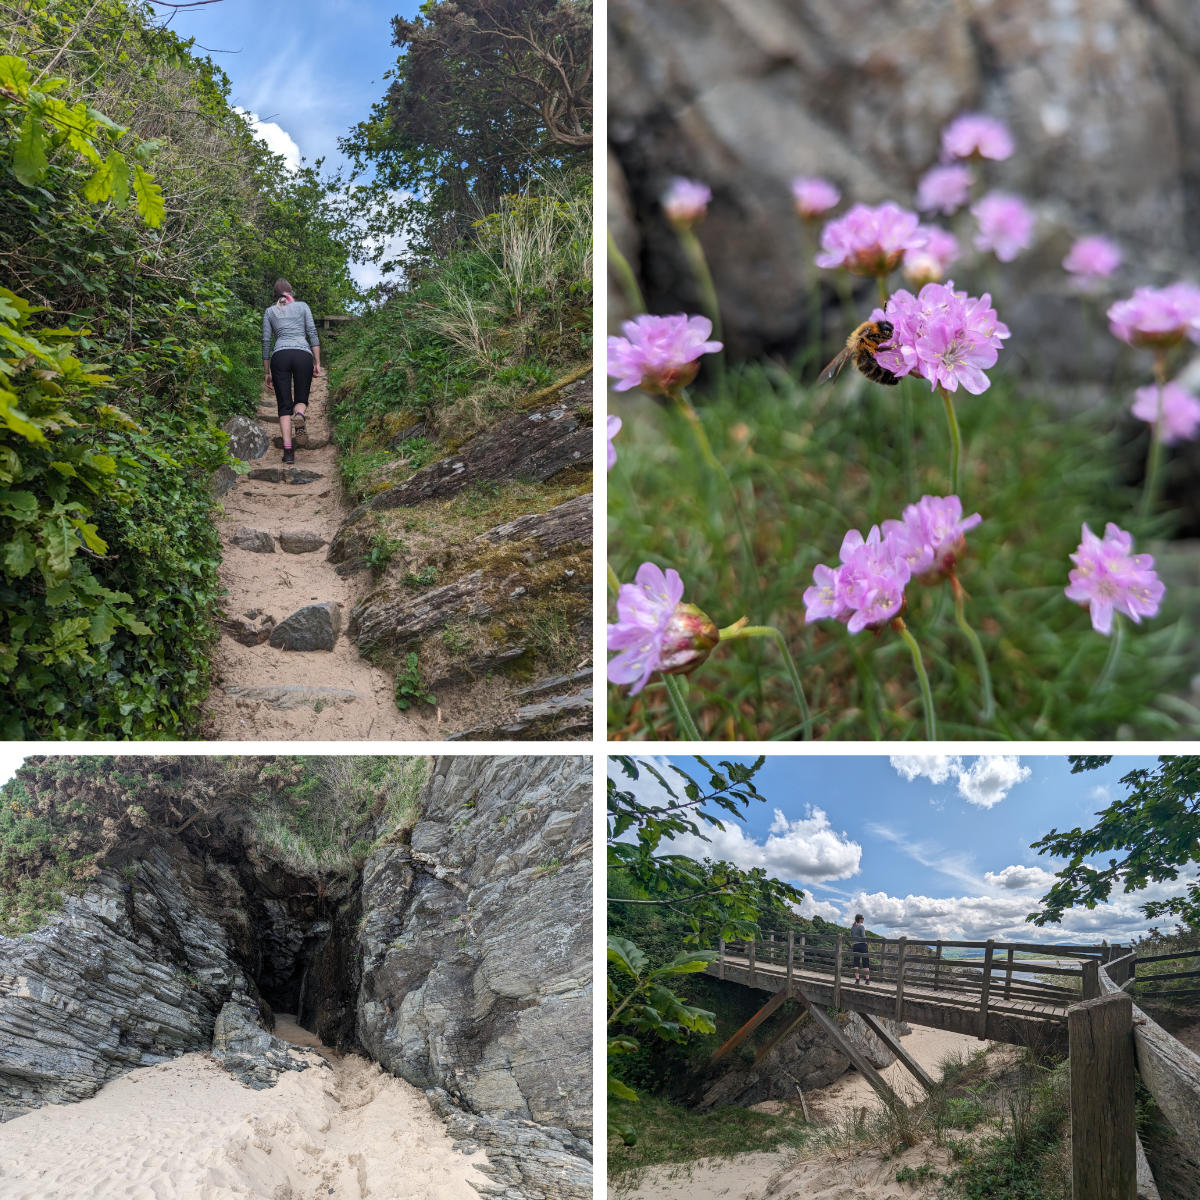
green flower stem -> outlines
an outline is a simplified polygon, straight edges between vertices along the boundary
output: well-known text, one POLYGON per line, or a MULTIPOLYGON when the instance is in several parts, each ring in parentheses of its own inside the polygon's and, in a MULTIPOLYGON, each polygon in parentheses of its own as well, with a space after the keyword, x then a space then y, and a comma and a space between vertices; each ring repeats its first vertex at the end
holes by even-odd
POLYGON ((714 282, 705 257, 701 243, 692 229, 677 229, 680 242, 700 290, 702 303, 707 315, 712 320, 714 340, 723 340, 718 300, 714 282))
POLYGON ((615 275, 628 303, 636 315, 646 312, 645 302, 633 271, 628 261, 617 246, 611 232, 607 230, 607 255, 608 265, 615 275))
POLYGON ((961 438, 952 398, 945 388, 938 387, 944 403, 951 444, 951 465, 950 469, 951 483, 950 493, 955 495, 959 494, 959 478, 961 447, 961 438))
POLYGON ((887 279, 887 275, 877 275, 877 281, 879 293, 880 307, 885 309, 890 294, 888 288, 887 279))
POLYGON ((979 674, 982 693, 982 704, 980 719, 984 722, 990 721, 994 715, 995 707, 994 695, 987 660, 979 637, 966 620, 964 609, 965 592, 956 579, 952 579, 955 605, 956 622, 971 647, 979 674))
POLYGON ((936 720, 929 682, 924 666, 919 646, 901 618, 894 618, 891 625, 906 643, 910 651, 921 691, 925 714, 926 734, 928 741, 935 741, 937 737, 936 728, 936 720))
POLYGON ((916 495, 917 491, 913 457, 915 435, 914 428, 912 389, 916 386, 911 376, 901 378, 900 385, 901 413, 904 469, 908 496, 916 495))
POLYGON ((871 740, 878 741, 882 738, 879 715, 879 691, 877 681, 857 643, 852 635, 848 635, 850 647, 863 691, 863 712, 866 719, 871 740))
POLYGON ((1095 691, 1100 691, 1106 687, 1114 673, 1122 648, 1124 624, 1120 613, 1114 613, 1114 626, 1108 655, 1103 669, 1095 687, 1095 691))
POLYGON ((609 590, 615 595, 619 592, 619 579, 612 567, 610 563, 606 561, 607 581, 609 590))
POLYGON ((662 675, 667 694, 682 740, 701 741, 701 736, 688 710, 682 686, 678 678, 673 675, 662 675))
POLYGON ((774 639, 780 651, 794 691, 801 716, 803 740, 812 740, 812 723, 811 716, 799 671, 782 632, 773 626, 749 626, 736 624, 719 631, 720 642, 745 638, 766 637, 774 639))
POLYGON ((1138 513, 1143 519, 1150 515, 1153 508, 1158 488, 1158 477, 1160 472, 1162 443, 1161 438, 1161 429, 1163 414, 1164 389, 1166 373, 1166 351, 1158 350, 1155 356, 1155 375, 1157 386, 1156 418, 1151 429, 1151 438, 1147 462, 1145 482, 1138 513))

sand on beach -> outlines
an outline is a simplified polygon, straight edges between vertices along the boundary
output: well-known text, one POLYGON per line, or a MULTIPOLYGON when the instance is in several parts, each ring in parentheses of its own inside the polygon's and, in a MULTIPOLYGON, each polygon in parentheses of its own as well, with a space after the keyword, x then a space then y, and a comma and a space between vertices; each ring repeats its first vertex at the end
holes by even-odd
MULTIPOLYGON (((421 1092, 359 1055, 328 1053, 328 1064, 313 1051, 311 1069, 284 1073, 272 1089, 247 1088, 203 1054, 195 1053, 123 1075, 83 1102, 47 1106, 0 1125, 0 1199, 9 1200, 289 1200, 479 1200, 470 1180, 485 1181, 474 1165, 484 1159, 458 1153, 421 1092)), ((277 1032, 321 1049, 315 1038, 282 1022, 277 1032)))
MULTIPOLYGON (((947 1168, 947 1156, 939 1148, 918 1146, 902 1155, 885 1159, 871 1151, 844 1153, 825 1147, 815 1148, 808 1159, 805 1151, 756 1152, 727 1159, 701 1159, 691 1164, 671 1164, 646 1169, 632 1188, 610 1185, 610 1196, 624 1200, 916 1200, 937 1194, 937 1184, 896 1183, 896 1172, 905 1165, 917 1167, 929 1162, 938 1172, 947 1168)), ((873 1111, 882 1107, 881 1099, 863 1076, 853 1069, 826 1087, 804 1093, 814 1123, 829 1124, 864 1108, 873 1111)), ((941 1061, 951 1055, 966 1057, 989 1044, 972 1036, 917 1026, 901 1040, 909 1055, 936 1078, 941 1061)), ((913 1075, 898 1061, 880 1072, 887 1083, 909 1103, 922 1093, 913 1075)), ((800 1108, 768 1101, 754 1107, 761 1111, 793 1111, 800 1120, 800 1108)))

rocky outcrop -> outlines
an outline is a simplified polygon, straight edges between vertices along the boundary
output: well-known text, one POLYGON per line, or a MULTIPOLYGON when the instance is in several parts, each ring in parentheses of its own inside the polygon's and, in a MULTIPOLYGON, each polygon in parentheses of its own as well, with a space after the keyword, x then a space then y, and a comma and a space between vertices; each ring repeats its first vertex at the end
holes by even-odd
POLYGON ((363 872, 362 982, 358 1010, 358 1034, 363 1047, 386 1068, 419 1086, 443 1088, 466 1110, 506 1120, 528 1120, 585 1138, 591 1137, 591 942, 590 761, 584 757, 561 756, 532 759, 449 757, 439 759, 421 797, 422 817, 412 832, 411 845, 386 846, 368 859, 363 872))
MULTIPOLYGON (((917 179, 938 157, 940 129, 960 111, 987 111, 1009 123, 1018 151, 1006 162, 984 164, 985 185, 1022 193, 1038 208, 1037 247, 987 279, 1003 318, 1044 370, 1097 377, 1092 355, 1116 355, 1115 339, 1085 338, 1084 313, 1059 263, 1079 232, 1103 232, 1123 243, 1127 264, 1113 284, 1124 295, 1136 283, 1162 283, 1195 274, 1200 250, 1200 37, 1194 0, 1014 0, 959 4, 915 1, 889 13, 814 0, 709 0, 696 4, 611 0, 609 18, 609 137, 617 169, 610 171, 618 236, 638 267, 650 312, 702 311, 701 297, 658 202, 670 176, 681 174, 711 183, 715 201, 699 231, 721 299, 725 338, 738 354, 792 353, 807 341, 808 301, 803 283, 815 249, 792 213, 789 180, 804 173, 834 178, 848 203, 912 202, 917 179), (624 214, 635 217, 643 238, 635 242, 624 214)), ((832 294, 828 294, 830 325, 845 331, 832 294)), ((874 289, 861 281, 862 302, 869 307, 874 289)))
POLYGON ((448 740, 558 740, 587 737, 591 733, 593 706, 592 671, 588 669, 569 676, 551 677, 533 686, 514 692, 511 698, 520 705, 515 712, 498 720, 479 725, 452 735, 448 740))
MULTIPOLYGON (((267 435, 253 420, 240 416, 233 416, 222 427, 229 437, 228 451, 231 456, 244 462, 249 462, 261 458, 269 448, 267 435)), ((229 466, 222 466, 213 476, 211 488, 216 497, 225 494, 237 480, 239 473, 229 466)))
POLYGON ((341 630, 341 608, 338 603, 330 601, 305 606, 292 614, 273 628, 269 636, 269 643, 273 647, 287 651, 333 650, 341 630))
POLYGON ((309 1069, 310 1060, 295 1053, 289 1045, 273 1035, 263 1026, 264 1018, 259 1005, 247 992, 239 989, 234 992, 218 1013, 213 1032, 211 1058, 244 1084, 255 1089, 264 1089, 273 1086, 284 1071, 309 1069))

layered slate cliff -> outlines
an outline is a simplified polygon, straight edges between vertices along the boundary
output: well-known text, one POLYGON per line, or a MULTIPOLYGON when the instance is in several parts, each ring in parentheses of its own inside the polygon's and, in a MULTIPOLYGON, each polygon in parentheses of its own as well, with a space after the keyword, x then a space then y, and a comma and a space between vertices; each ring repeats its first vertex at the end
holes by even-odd
MULTIPOLYGON (((209 764, 204 808, 193 811, 170 760, 147 758, 129 808, 142 828, 105 845, 83 886, 24 935, 0 938, 0 1122, 39 1106, 86 1098, 119 1074, 191 1051, 208 1051, 249 1087, 270 1087, 281 1071, 310 1066, 271 1033, 275 1012, 293 1013, 330 1048, 363 1053, 422 1089, 463 1148, 488 1150, 488 1193, 516 1198, 590 1197, 590 761, 582 758, 464 758, 436 759, 415 803, 419 819, 397 821, 381 795, 364 827, 342 832, 358 848, 343 870, 287 862, 264 846, 235 797, 222 796, 209 764), (153 797, 162 793, 181 815, 162 825, 153 797)), ((302 760, 279 758, 246 778, 285 778, 284 801, 302 807, 316 804, 302 760)), ((75 788, 94 807, 123 803, 112 791, 117 773, 91 789, 83 759, 54 800, 75 788)), ((45 820, 51 801, 35 792, 24 820, 45 820)), ((83 836, 60 830, 63 845, 83 836)), ((103 838, 108 816, 89 835, 103 838)))

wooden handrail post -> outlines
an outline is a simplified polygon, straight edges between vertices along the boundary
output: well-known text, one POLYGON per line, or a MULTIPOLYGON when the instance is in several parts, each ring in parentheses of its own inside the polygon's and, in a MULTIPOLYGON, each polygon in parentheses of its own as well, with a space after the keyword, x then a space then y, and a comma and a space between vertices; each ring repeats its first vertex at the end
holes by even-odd
POLYGON ((977 1036, 981 1039, 986 1039, 988 1005, 991 979, 991 973, 994 951, 994 940, 990 939, 986 942, 986 947, 978 1028, 977 1036))
POLYGON ((1134 1103, 1135 1063, 1131 998, 1125 993, 1113 993, 1071 1006, 1067 1012, 1070 1055, 1073 1200, 1135 1200, 1137 1192, 1136 1175, 1136 1133, 1134 1103))
POLYGON ((1082 961, 1082 977, 1081 998, 1086 1001, 1100 996, 1099 973, 1099 964, 1096 959, 1082 961))
POLYGON ((751 938, 748 943, 748 978, 750 986, 754 986, 756 981, 756 943, 755 939, 751 938))
POLYGON ((799 964, 802 968, 805 963, 806 934, 801 933, 800 942, 799 964))
POLYGON ((939 941, 937 945, 935 958, 933 988, 936 992, 939 988, 940 969, 942 957, 942 943, 939 941))
POLYGON ((774 931, 768 932, 767 962, 773 964, 775 960, 774 949, 774 931))
POLYGON ((718 978, 724 981, 725 977, 726 947, 725 938, 720 938, 718 942, 718 978))
POLYGON ((1014 957, 1014 951, 1012 947, 1009 947, 1007 953, 1004 998, 1010 999, 1014 957))
POLYGON ((794 947, 794 930, 789 930, 788 934, 787 957, 786 989, 789 997, 791 996, 793 987, 794 947))
POLYGON ((840 932, 836 938, 834 973, 834 1008, 840 1011, 841 1003, 842 962, 843 942, 843 936, 840 932))
POLYGON ((903 1021, 904 972, 907 943, 907 937, 901 937, 898 942, 897 957, 897 980, 896 989, 895 1020, 903 1021))

